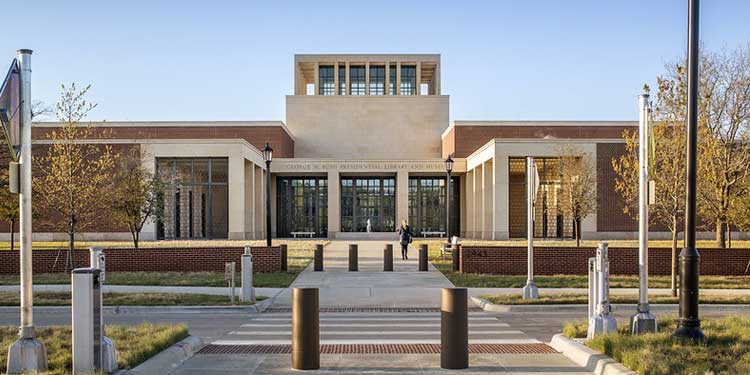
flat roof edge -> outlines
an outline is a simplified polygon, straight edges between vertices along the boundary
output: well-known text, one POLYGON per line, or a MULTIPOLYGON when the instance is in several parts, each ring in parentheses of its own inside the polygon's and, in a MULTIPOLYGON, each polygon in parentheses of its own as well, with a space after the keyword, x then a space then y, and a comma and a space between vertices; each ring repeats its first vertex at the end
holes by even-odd
POLYGON ((572 120, 544 120, 540 121, 534 120, 521 120, 517 121, 503 120, 455 120, 452 126, 537 126, 629 126, 638 126, 638 121, 619 121, 615 120, 609 121, 584 120, 580 121, 572 120))

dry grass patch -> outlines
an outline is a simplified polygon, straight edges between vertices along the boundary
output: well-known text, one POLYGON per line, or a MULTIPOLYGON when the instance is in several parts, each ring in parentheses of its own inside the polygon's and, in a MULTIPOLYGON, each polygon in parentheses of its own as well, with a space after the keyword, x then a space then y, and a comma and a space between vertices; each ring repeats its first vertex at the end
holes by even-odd
MULTIPOLYGON (((134 367, 156 354, 188 336, 188 327, 183 324, 177 325, 144 323, 136 326, 122 326, 106 325, 106 335, 115 341, 117 352, 117 361, 120 368, 130 368, 134 367)), ((72 373, 71 330, 69 326, 53 326, 49 327, 37 328, 37 338, 47 346, 48 364, 50 371, 43 373, 49 375, 62 375, 72 373)), ((7 348, 17 339, 18 328, 14 326, 0 326, 0 347, 7 348)), ((5 369, 6 365, 7 355, 0 355, 0 368, 5 369)))
MULTIPOLYGON (((540 293, 539 299, 533 300, 524 300, 519 292, 515 294, 508 294, 485 296, 480 297, 495 304, 504 305, 556 305, 579 304, 588 304, 588 295, 579 293, 540 293)), ((750 304, 750 294, 735 295, 700 294, 700 304, 750 304)), ((638 294, 610 294, 610 303, 619 304, 634 304, 638 303, 638 294)), ((649 303, 654 304, 677 304, 679 301, 679 297, 673 297, 669 295, 649 295, 649 303)))
MULTIPOLYGON (((224 306, 231 305, 228 295, 187 294, 173 293, 105 293, 103 301, 105 306, 224 306)), ((34 292, 34 306, 71 306, 71 294, 68 292, 34 292)), ((0 292, 0 306, 20 306, 20 298, 18 293, 8 292, 0 292)), ((250 305, 253 303, 247 302, 239 302, 239 296, 235 296, 237 305, 250 305)), ((258 296, 256 300, 261 301, 268 297, 263 296, 258 296)))

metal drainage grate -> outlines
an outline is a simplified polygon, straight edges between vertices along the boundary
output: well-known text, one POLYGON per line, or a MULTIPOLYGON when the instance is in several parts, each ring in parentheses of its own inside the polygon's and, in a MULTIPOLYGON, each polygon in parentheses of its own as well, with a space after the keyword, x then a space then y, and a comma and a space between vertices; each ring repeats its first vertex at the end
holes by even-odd
MULTIPOLYGON (((440 344, 323 344, 320 349, 322 354, 440 354, 440 344)), ((475 354, 552 354, 557 353, 554 349, 543 343, 534 343, 530 344, 469 344, 469 352, 475 354)), ((197 354, 291 354, 291 345, 217 345, 209 344, 201 349, 197 354)))
MULTIPOLYGON (((431 312, 439 313, 441 310, 438 308, 410 307, 381 308, 379 307, 321 307, 318 312, 325 313, 346 313, 350 312, 355 313, 408 313, 431 312)), ((273 307, 263 311, 267 313, 288 313, 292 311, 291 308, 273 307)), ((469 312, 479 312, 484 310, 477 308, 469 308, 469 312)))

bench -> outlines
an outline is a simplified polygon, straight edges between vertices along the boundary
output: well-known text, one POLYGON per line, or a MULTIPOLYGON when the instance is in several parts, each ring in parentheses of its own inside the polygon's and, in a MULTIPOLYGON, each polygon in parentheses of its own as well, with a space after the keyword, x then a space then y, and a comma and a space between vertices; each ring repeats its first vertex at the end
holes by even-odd
POLYGON ((441 249, 441 255, 443 260, 447 254, 452 255, 453 250, 455 246, 459 244, 459 238, 456 236, 452 236, 450 243, 444 245, 441 249))
POLYGON ((441 231, 422 231, 422 234, 425 239, 428 235, 434 236, 435 235, 436 235, 441 237, 445 235, 445 232, 441 231))
POLYGON ((310 237, 312 239, 315 234, 315 232, 307 232, 299 231, 297 232, 291 232, 291 233, 293 236, 293 238, 297 238, 298 235, 306 235, 310 237))

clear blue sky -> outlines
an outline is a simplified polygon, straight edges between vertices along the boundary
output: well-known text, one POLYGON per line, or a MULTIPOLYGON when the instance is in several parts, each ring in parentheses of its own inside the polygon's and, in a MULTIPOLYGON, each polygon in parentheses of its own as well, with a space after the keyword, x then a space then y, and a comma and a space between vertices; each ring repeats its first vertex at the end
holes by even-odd
MULTIPOLYGON (((0 43, 0 63, 3 73, 18 48, 33 48, 33 97, 54 104, 62 82, 92 83, 91 99, 99 104, 91 120, 285 120, 284 97, 293 91, 293 54, 298 53, 440 53, 442 57, 442 91, 451 96, 451 119, 472 120, 632 120, 637 118, 636 97, 644 82, 654 82, 666 62, 684 56, 686 45, 687 0, 495 1, 298 1, 44 1, 28 0, 4 2, 0 43)), ((744 0, 702 1, 701 37, 707 49, 733 48, 750 40, 750 1, 744 0)))

